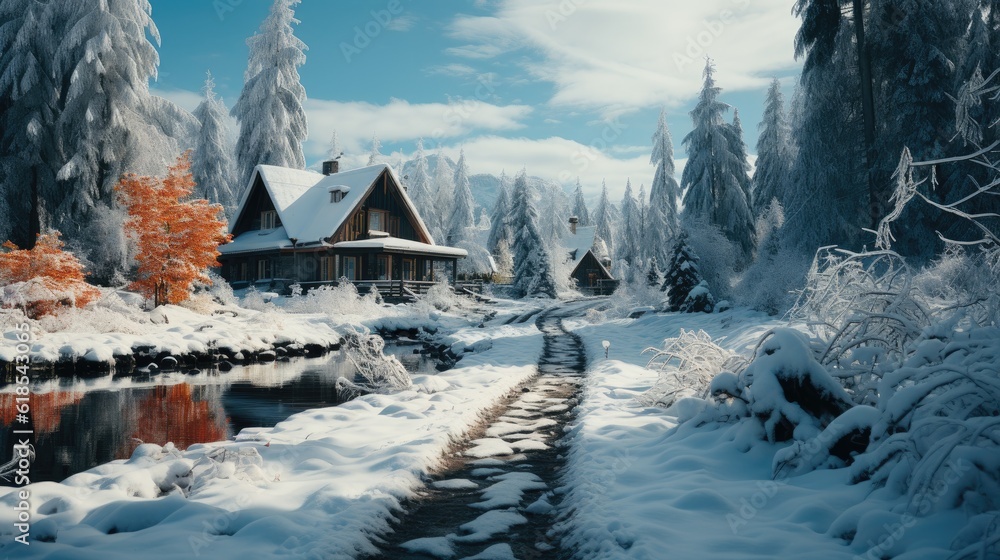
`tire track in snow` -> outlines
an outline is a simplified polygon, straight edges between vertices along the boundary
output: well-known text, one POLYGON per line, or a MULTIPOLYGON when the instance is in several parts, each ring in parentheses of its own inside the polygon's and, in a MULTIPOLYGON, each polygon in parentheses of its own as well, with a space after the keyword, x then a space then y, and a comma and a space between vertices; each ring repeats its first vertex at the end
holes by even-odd
POLYGON ((551 529, 560 495, 555 492, 565 461, 563 450, 563 429, 572 420, 586 366, 586 354, 581 338, 563 329, 562 318, 578 314, 588 305, 573 304, 550 308, 537 316, 536 323, 544 338, 543 352, 539 360, 537 376, 519 392, 510 396, 489 424, 475 431, 446 458, 444 466, 417 497, 405 503, 394 533, 386 536, 378 559, 476 558, 529 560, 542 558, 555 560, 572 557, 570 551, 559 550, 559 538, 551 529))

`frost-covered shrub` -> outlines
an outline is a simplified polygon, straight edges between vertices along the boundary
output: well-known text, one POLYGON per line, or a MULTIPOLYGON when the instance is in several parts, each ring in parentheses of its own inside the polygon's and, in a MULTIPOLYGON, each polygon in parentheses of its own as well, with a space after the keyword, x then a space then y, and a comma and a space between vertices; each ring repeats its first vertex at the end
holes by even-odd
POLYGON ((407 389, 413 384, 408 372, 395 356, 387 356, 383 353, 384 341, 380 336, 351 331, 344 336, 346 355, 355 367, 356 371, 354 379, 338 378, 337 385, 339 390, 350 396, 372 393, 387 393, 407 389))
POLYGON ((996 247, 972 247, 950 246, 937 259, 915 276, 914 285, 918 295, 938 317, 960 312, 974 325, 997 325, 1000 321, 1000 250, 996 247))
POLYGON ((448 311, 454 309, 460 309, 468 305, 469 300, 457 294, 447 282, 439 282, 430 287, 419 299, 419 304, 440 311, 448 311))
POLYGON ((331 316, 348 315, 357 315, 369 317, 381 316, 382 299, 377 289, 373 287, 365 296, 361 296, 353 283, 343 278, 336 286, 321 286, 313 289, 303 295, 294 296, 288 301, 286 308, 293 312, 312 313, 320 312, 331 316))
POLYGON ((851 398, 841 385, 816 359, 816 353, 803 333, 792 329, 783 328, 771 330, 762 340, 755 351, 754 358, 741 375, 743 398, 748 404, 750 415, 762 424, 768 441, 806 440, 816 437, 836 418, 853 406, 851 398))
POLYGON ((704 331, 689 331, 682 329, 677 337, 665 339, 662 348, 647 348, 642 352, 654 354, 646 366, 659 370, 660 376, 656 384, 636 399, 643 405, 669 407, 680 398, 689 397, 707 398, 713 378, 722 371, 740 371, 746 366, 746 362, 736 354, 722 347, 715 341, 704 331))
POLYGON ((784 223, 784 212, 778 200, 772 200, 763 215, 758 218, 756 226, 756 236, 759 244, 755 260, 740 278, 733 294, 733 298, 738 304, 762 311, 772 315, 782 314, 795 303, 794 291, 801 289, 810 262, 798 251, 787 246, 781 233, 781 228, 784 223))
POLYGON ((875 398, 875 386, 883 374, 899 366, 905 357, 908 345, 918 338, 924 326, 930 323, 930 314, 916 296, 912 272, 900 256, 891 251, 859 253, 833 248, 825 248, 818 251, 808 274, 806 284, 790 314, 792 318, 807 322, 819 339, 826 341, 827 347, 818 358, 821 364, 832 369, 854 396, 855 402, 871 404, 875 398))
POLYGON ((1000 353, 1000 329, 993 327, 956 332, 943 324, 926 330, 904 365, 883 378, 878 389, 881 396, 878 406, 881 416, 872 428, 872 446, 854 465, 854 480, 872 480, 879 485, 887 485, 910 496, 912 505, 939 487, 947 490, 935 500, 935 508, 949 508, 962 505, 976 512, 1000 509, 1000 353))
POLYGON ((683 228, 688 234, 688 243, 699 258, 699 269, 713 294, 720 299, 727 299, 731 293, 731 286, 735 273, 733 264, 740 260, 740 253, 737 247, 731 242, 719 228, 699 221, 686 220, 683 228))
POLYGON ((41 317, 37 323, 43 332, 92 333, 108 333, 143 334, 148 332, 150 321, 138 304, 125 301, 114 289, 101 289, 101 296, 90 306, 80 309, 68 309, 57 315, 41 317))
POLYGON ((252 285, 246 291, 240 302, 242 307, 256 311, 265 312, 272 312, 277 310, 277 306, 274 305, 267 296, 259 291, 252 285))

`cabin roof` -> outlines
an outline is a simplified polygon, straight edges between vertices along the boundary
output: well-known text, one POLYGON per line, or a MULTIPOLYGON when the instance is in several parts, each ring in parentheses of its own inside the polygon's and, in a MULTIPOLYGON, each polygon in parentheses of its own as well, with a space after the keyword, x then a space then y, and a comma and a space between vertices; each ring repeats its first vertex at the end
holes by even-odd
MULTIPOLYGON (((580 264, 585 257, 587 253, 591 251, 596 237, 596 226, 577 226, 575 234, 571 234, 563 239, 563 245, 569 253, 569 261, 571 265, 571 270, 575 273, 580 264)), ((609 278, 614 278, 607 269, 595 256, 595 260, 609 278)))
MULTIPOLYGON (((295 238, 299 244, 317 243, 334 234, 353 212, 366 198, 372 186, 383 172, 387 172, 398 187, 398 193, 404 205, 408 207, 415 220, 414 226, 434 244, 433 239, 391 167, 384 163, 326 175, 312 171, 265 165, 256 166, 251 182, 244 190, 235 215, 239 218, 247 202, 254 183, 259 176, 276 209, 288 239, 295 238), (330 202, 330 191, 339 190, 343 193, 343 199, 336 203, 330 202)), ((238 220, 233 219, 230 224, 230 232, 238 220)), ((241 234, 236 241, 240 240, 247 234, 241 234)), ((235 251, 227 246, 227 253, 235 251)))
POLYGON ((458 248, 427 244, 416 241, 392 237, 379 237, 361 240, 339 242, 333 245, 335 249, 376 249, 382 251, 399 252, 463 258, 467 256, 467 251, 458 248))

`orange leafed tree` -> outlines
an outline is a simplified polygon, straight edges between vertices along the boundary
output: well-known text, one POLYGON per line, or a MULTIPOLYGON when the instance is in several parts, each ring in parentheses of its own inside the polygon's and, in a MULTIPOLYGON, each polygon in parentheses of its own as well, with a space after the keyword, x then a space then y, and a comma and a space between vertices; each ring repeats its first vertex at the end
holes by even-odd
POLYGON ((24 306, 26 313, 33 318, 53 313, 61 307, 77 306, 81 307, 99 297, 100 292, 86 282, 82 263, 70 252, 62 250, 64 246, 58 231, 38 235, 34 248, 28 250, 20 249, 10 241, 4 243, 0 252, 0 286, 19 285, 12 297, 4 298, 9 302, 13 301, 24 306))
POLYGON ((220 218, 222 207, 204 200, 191 198, 195 185, 190 169, 190 152, 184 152, 163 178, 131 174, 123 176, 116 188, 120 201, 128 211, 127 229, 138 241, 137 268, 136 277, 130 287, 154 301, 155 306, 167 303, 178 303, 188 299, 195 281, 211 284, 207 273, 208 267, 217 266, 218 246, 229 240, 225 222, 220 218))

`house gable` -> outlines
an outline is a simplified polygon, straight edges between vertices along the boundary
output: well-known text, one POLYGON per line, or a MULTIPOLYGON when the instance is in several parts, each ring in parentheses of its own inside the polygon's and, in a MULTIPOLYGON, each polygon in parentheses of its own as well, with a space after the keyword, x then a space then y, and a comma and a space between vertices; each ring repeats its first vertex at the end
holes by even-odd
POLYGON ((423 223, 416 213, 411 201, 407 197, 392 173, 387 168, 372 183, 360 199, 357 205, 329 239, 330 244, 345 241, 353 241, 367 237, 370 230, 384 231, 393 237, 425 243, 434 244, 423 223))
MULTIPOLYGON (((253 182, 248 195, 240 207, 238 216, 234 219, 231 229, 231 233, 235 237, 245 232, 262 229, 262 213, 268 211, 277 212, 275 205, 262 180, 259 173, 255 173, 253 182)), ((275 220, 275 227, 282 226, 280 215, 275 220)))

